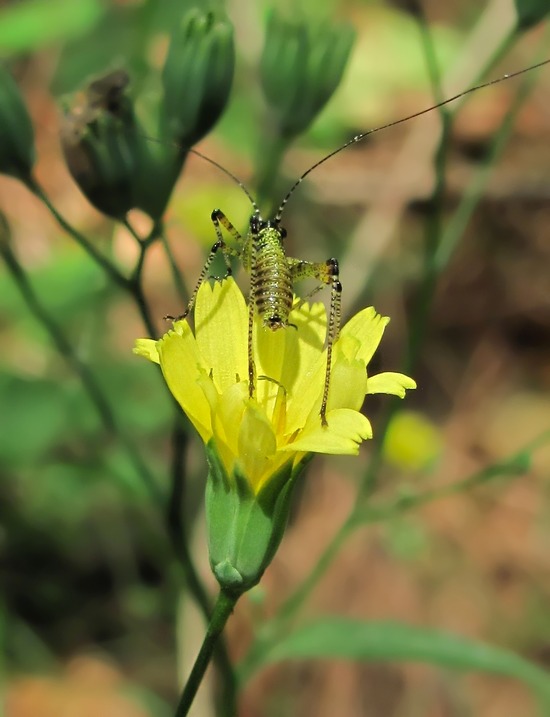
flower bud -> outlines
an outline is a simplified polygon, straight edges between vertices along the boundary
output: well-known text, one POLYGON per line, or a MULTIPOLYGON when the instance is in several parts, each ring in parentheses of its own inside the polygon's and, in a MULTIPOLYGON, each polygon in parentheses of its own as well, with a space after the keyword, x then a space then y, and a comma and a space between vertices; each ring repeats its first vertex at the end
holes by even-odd
POLYGON ((257 584, 274 556, 281 541, 286 527, 293 487, 309 458, 295 465, 291 459, 270 478, 258 493, 254 493, 247 478, 237 470, 229 477, 212 443, 206 447, 209 469, 206 491, 206 513, 209 553, 211 568, 221 587, 230 594, 238 596, 257 584))
POLYGON ((291 138, 303 132, 313 121, 335 91, 340 82, 352 48, 355 36, 353 29, 347 25, 322 24, 315 26, 286 20, 274 11, 269 18, 261 63, 261 79, 263 90, 277 120, 279 135, 285 138, 291 138))
POLYGON ((61 129, 61 142, 64 155, 70 172, 82 191, 93 205, 104 214, 120 219, 135 205, 134 182, 139 166, 141 134, 138 130, 131 101, 124 92, 130 79, 125 71, 119 70, 91 82, 85 92, 80 94, 64 117, 61 129))
POLYGON ((204 12, 194 7, 183 18, 172 34, 170 45, 162 76, 164 91, 163 122, 165 138, 182 145, 189 147, 205 136, 219 118, 225 107, 230 93, 234 71, 235 53, 232 25, 223 15, 218 15, 213 11, 204 12))
POLYGON ((517 27, 519 31, 524 31, 533 27, 544 20, 547 15, 550 14, 550 6, 547 0, 514 0, 517 18, 517 27))
POLYGON ((0 173, 8 174, 24 181, 29 180, 35 160, 34 135, 31 120, 16 83, 7 69, 0 64, 0 173))

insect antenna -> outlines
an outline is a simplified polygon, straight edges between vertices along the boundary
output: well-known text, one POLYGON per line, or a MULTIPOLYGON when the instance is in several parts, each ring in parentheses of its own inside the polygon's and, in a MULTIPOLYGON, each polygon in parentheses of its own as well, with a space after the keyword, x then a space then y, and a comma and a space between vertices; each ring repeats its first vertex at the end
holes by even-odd
MULTIPOLYGON (((260 214, 259 209, 252 195, 245 185, 231 172, 219 163, 194 148, 186 147, 185 148, 173 142, 171 144, 176 148, 180 150, 184 150, 196 156, 209 163, 221 171, 233 181, 237 185, 238 185, 247 197, 252 205, 255 214, 260 214)), ((148 141, 160 144, 167 144, 163 140, 152 137, 145 134, 141 136, 148 141)))
POLYGON ((472 87, 422 110, 418 111, 399 119, 368 130, 355 136, 309 167, 294 183, 282 201, 277 211, 275 218, 275 222, 280 222, 286 205, 293 193, 306 177, 317 168, 351 145, 359 142, 368 136, 380 131, 390 128, 421 116, 441 107, 445 106, 461 98, 477 91, 521 75, 546 65, 550 63, 550 58, 530 66, 485 82, 472 87))
POLYGON ((240 187, 247 197, 252 205, 255 214, 260 214, 259 209, 253 197, 245 185, 232 173, 216 161, 203 154, 195 149, 191 148, 187 150, 193 154, 204 160, 223 172, 227 176, 236 184, 240 187))

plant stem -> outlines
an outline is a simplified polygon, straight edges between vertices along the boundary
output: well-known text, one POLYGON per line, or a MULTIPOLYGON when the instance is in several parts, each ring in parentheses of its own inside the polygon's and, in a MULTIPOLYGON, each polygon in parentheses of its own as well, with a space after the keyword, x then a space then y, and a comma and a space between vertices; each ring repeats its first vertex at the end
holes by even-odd
MULTIPOLYGON (((172 432, 172 458, 170 491, 166 511, 166 523, 173 548, 181 564, 185 577, 187 587, 208 623, 211 615, 211 605, 209 597, 195 567, 189 547, 189 538, 186 532, 182 513, 182 509, 186 502, 185 460, 189 441, 189 437, 182 424, 181 411, 177 405, 172 432)), ((237 683, 235 672, 227 651, 225 640, 221 636, 215 647, 213 660, 220 676, 221 687, 216 693, 221 714, 235 714, 237 683)))
POLYGON ((272 204, 273 194, 273 190, 277 185, 280 174, 281 165, 286 151, 289 145, 289 141, 279 136, 270 139, 264 144, 264 148, 262 152, 258 154, 259 162, 256 173, 255 184, 257 188, 257 202, 260 207, 269 200, 271 204, 269 208, 269 216, 277 207, 272 204))
POLYGON ((178 294, 182 302, 182 307, 186 307, 189 300, 188 293, 180 270, 178 266, 164 229, 161 230, 160 237, 161 241, 170 266, 174 284, 178 294))
POLYGON ((76 241, 113 281, 117 285, 124 289, 128 289, 128 281, 120 271, 106 258, 98 251, 92 242, 72 226, 60 213, 52 203, 44 191, 35 178, 31 176, 24 182, 28 189, 44 204, 61 227, 68 234, 76 241))
POLYGON ((519 88, 512 104, 498 130, 493 137, 488 155, 473 180, 469 183, 459 206, 448 224, 437 249, 434 259, 435 270, 440 273, 445 269, 449 262, 460 238, 463 234, 470 219, 482 196, 482 189, 486 185, 493 170, 504 149, 509 138, 518 114, 532 88, 536 78, 536 73, 531 73, 525 80, 519 88))
POLYGON ((230 595, 221 589, 210 620, 203 643, 184 688, 175 713, 175 717, 186 717, 192 704, 214 652, 218 639, 222 632, 228 619, 232 612, 239 597, 230 595))
POLYGON ((2 242, 0 252, 30 312, 45 329, 59 353, 79 377, 91 401, 95 407, 106 431, 112 435, 117 435, 124 446, 133 465, 157 501, 162 501, 162 494, 147 467, 131 442, 119 429, 113 412, 98 383, 87 365, 81 361, 61 328, 49 313, 40 300, 27 278, 25 273, 13 251, 7 244, 2 242))

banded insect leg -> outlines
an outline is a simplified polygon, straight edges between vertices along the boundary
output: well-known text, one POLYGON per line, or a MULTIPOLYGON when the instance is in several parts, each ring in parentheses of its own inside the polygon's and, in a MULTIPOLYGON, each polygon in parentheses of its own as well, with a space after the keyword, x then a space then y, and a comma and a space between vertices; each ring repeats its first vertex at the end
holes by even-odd
MULTIPOLYGON (((341 299, 342 287, 339 277, 339 268, 338 261, 334 258, 329 259, 324 262, 314 263, 288 257, 293 283, 302 279, 311 278, 318 280, 322 286, 331 286, 331 295, 329 317, 327 332, 327 358, 323 394, 320 412, 322 426, 327 426, 326 414, 330 383, 333 345, 339 334, 341 319, 341 299)), ((309 295, 313 295, 323 287, 317 287, 309 295)))
POLYGON ((211 219, 217 236, 217 240, 211 249, 204 265, 184 313, 176 317, 170 316, 164 317, 169 320, 180 320, 186 318, 191 312, 195 304, 198 292, 202 284, 209 278, 219 278, 217 277, 209 277, 209 270, 218 252, 221 249, 226 267, 226 273, 224 278, 232 274, 232 270, 230 257, 238 257, 242 254, 242 249, 229 246, 223 238, 221 228, 222 225, 233 238, 237 247, 243 244, 243 238, 226 216, 220 209, 214 209, 211 215, 211 219))

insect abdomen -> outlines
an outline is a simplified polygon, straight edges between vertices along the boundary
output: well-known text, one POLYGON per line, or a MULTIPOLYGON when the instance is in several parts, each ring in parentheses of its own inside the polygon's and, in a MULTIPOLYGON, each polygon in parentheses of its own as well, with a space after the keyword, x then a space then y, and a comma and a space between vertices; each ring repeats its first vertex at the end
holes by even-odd
POLYGON ((269 226, 260 230, 254 242, 255 260, 252 264, 251 281, 253 298, 258 314, 263 320, 263 325, 274 330, 286 326, 293 301, 293 287, 289 265, 282 243, 281 232, 278 228, 269 226))

